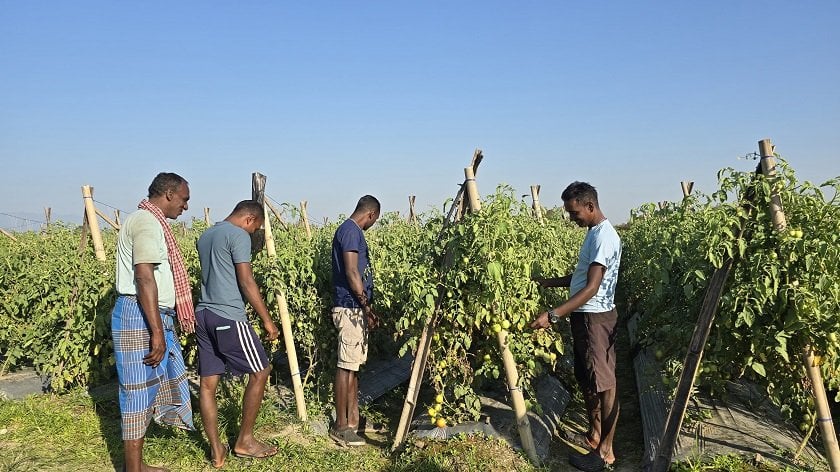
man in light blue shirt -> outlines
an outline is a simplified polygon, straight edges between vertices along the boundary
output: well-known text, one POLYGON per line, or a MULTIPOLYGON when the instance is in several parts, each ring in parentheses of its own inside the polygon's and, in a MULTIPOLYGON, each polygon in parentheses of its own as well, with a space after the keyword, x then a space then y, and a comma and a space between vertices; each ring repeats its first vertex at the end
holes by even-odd
POLYGON ((570 315, 574 354, 574 372, 584 396, 590 427, 582 442, 593 451, 585 455, 573 454, 570 458, 571 464, 583 471, 599 471, 615 461, 612 444, 619 411, 615 375, 615 348, 617 317, 614 299, 621 253, 621 243, 617 232, 600 210, 596 189, 588 183, 574 182, 561 193, 565 208, 573 222, 589 230, 580 250, 578 263, 573 273, 564 277, 536 280, 545 287, 570 287, 570 297, 565 303, 540 314, 532 324, 531 328, 546 328, 570 315))

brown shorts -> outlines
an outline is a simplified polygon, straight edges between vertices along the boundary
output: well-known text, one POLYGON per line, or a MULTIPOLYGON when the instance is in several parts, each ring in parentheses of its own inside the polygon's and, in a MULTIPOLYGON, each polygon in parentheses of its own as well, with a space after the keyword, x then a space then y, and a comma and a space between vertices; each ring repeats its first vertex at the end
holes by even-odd
POLYGON ((361 308, 332 307, 332 318, 335 326, 338 330, 338 359, 337 368, 353 371, 358 371, 361 365, 365 363, 367 359, 368 342, 367 321, 361 308))
POLYGON ((615 346, 617 330, 617 311, 614 309, 607 312, 595 313, 574 312, 571 316, 571 330, 573 339, 574 359, 574 371, 576 379, 584 392, 593 393, 598 393, 612 389, 616 386, 615 370, 616 363, 615 354, 615 346))

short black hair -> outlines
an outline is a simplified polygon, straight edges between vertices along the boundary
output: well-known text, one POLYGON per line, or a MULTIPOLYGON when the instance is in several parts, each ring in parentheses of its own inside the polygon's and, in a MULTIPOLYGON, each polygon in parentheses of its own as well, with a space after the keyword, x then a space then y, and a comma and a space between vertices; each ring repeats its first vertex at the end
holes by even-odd
POLYGON ((593 202, 597 208, 599 206, 598 201, 598 196, 595 187, 585 182, 574 181, 562 193, 561 197, 564 202, 572 200, 576 200, 580 203, 586 203, 593 202))
POLYGON ((172 191, 174 192, 178 190, 182 184, 186 184, 187 182, 184 178, 174 173, 160 172, 153 180, 148 189, 148 198, 151 198, 164 195, 168 191, 172 191))
POLYGON ((379 201, 374 197, 370 195, 366 195, 360 198, 354 211, 354 213, 373 211, 379 212, 381 207, 379 201))
POLYGON ((240 214, 253 215, 263 219, 265 215, 263 207, 260 203, 255 200, 249 200, 251 199, 241 201, 236 205, 231 214, 240 214))

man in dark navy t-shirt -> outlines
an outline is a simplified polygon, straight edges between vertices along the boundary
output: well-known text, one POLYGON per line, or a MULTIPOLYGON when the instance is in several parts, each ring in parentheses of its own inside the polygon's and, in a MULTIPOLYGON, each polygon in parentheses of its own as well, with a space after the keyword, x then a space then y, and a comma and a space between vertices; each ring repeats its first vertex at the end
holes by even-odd
POLYGON ((366 194, 359 201, 352 215, 336 229, 332 245, 332 281, 334 288, 333 321, 338 331, 338 361, 334 389, 335 393, 336 421, 330 432, 330 437, 341 444, 351 446, 364 445, 366 441, 357 434, 359 426, 358 385, 357 371, 367 358, 368 330, 377 326, 378 318, 372 309, 373 287, 373 277, 364 232, 374 224, 380 215, 380 202, 374 197, 366 194))

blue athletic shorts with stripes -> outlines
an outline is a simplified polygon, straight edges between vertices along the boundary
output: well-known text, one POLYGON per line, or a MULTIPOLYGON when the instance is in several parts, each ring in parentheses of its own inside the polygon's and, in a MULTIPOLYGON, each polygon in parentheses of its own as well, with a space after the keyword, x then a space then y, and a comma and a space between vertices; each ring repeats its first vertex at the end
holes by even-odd
POLYGON ((223 374, 226 369, 235 376, 240 376, 247 373, 254 373, 262 370, 269 366, 266 353, 255 331, 250 323, 231 320, 220 316, 206 308, 196 311, 196 335, 198 343, 199 365, 199 375, 203 377, 223 374))

